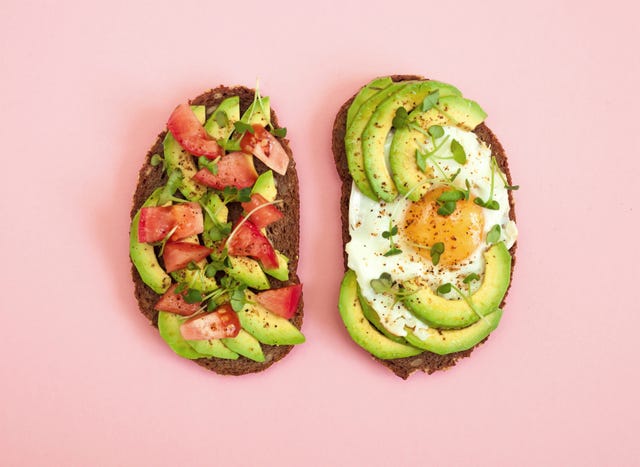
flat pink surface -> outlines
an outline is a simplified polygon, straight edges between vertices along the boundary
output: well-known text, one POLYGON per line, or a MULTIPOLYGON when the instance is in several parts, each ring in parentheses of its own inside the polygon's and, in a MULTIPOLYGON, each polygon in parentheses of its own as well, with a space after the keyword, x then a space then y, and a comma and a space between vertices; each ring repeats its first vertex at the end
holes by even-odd
POLYGON ((0 131, 2 142, 0 257, 2 261, 0 370, 0 465, 243 465, 280 466, 369 465, 639 465, 640 381, 638 376, 640 329, 638 227, 640 190, 638 10, 631 2, 540 1, 525 7, 509 1, 448 2, 281 2, 154 2, 4 1, 0 7, 0 131), (449 372, 400 380, 351 343, 335 307, 342 270, 338 182, 330 148, 331 123, 340 105, 371 77, 395 73, 417 73, 455 84, 487 110, 489 126, 498 134, 509 154, 514 181, 522 186, 516 195, 520 233, 517 266, 503 322, 487 343, 449 372), (135 308, 127 256, 130 201, 143 157, 176 104, 220 83, 253 86, 257 77, 289 133, 299 170, 303 209, 300 272, 305 285, 305 331, 308 341, 267 372, 239 378, 218 376, 174 355, 135 308))

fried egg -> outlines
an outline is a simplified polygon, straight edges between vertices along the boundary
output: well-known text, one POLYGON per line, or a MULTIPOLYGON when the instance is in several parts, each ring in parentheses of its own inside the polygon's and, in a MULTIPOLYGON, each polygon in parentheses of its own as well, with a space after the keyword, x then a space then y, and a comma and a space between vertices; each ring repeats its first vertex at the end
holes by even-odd
MULTIPOLYGON (((349 209, 349 228, 351 239, 345 248, 348 255, 348 267, 355 272, 361 292, 377 313, 386 329, 398 336, 406 336, 406 328, 411 328, 420 339, 429 327, 413 315, 403 304, 390 294, 376 293, 371 286, 371 281, 386 272, 396 281, 400 282, 418 277, 434 291, 443 283, 452 283, 462 290, 475 292, 482 282, 485 265, 483 254, 490 246, 486 241, 488 232, 496 225, 500 225, 500 240, 510 249, 517 237, 517 230, 514 222, 509 219, 509 207, 508 192, 503 181, 506 177, 492 161, 491 149, 473 133, 446 125, 443 136, 436 141, 437 146, 444 142, 434 156, 427 159, 425 172, 430 178, 429 190, 420 201, 414 202, 402 197, 388 203, 373 200, 367 197, 353 184, 351 191, 349 209), (468 181, 469 199, 458 200, 454 211, 448 217, 438 214, 438 196, 452 189, 466 190, 468 181), (450 145, 450 140, 455 140, 463 147, 467 161, 462 165, 454 159, 450 145), (437 265, 433 264, 430 247, 441 242, 445 246, 437 265), (500 206, 492 211, 473 202, 476 197, 486 201, 491 196, 500 206), (481 278, 464 285, 463 280, 473 272, 481 278), (385 256, 392 246, 402 251, 398 254, 385 256), (390 239, 388 233, 392 228, 398 232, 390 239)), ((461 298, 453 289, 445 298, 456 300, 461 298)), ((423 149, 430 151, 434 148, 430 140, 423 149)))

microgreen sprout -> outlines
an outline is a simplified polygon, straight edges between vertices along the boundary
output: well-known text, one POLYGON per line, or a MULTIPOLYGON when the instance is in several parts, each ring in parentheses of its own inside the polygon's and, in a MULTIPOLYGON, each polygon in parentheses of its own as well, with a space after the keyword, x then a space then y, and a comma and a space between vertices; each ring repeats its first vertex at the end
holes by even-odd
POLYGON ((376 293, 392 295, 395 299, 394 303, 407 297, 414 294, 417 291, 410 291, 405 289, 399 284, 394 281, 389 273, 383 272, 378 279, 372 279, 370 282, 370 286, 376 293))
POLYGON ((496 166, 497 172, 504 184, 504 188, 508 190, 512 190, 514 191, 519 189, 519 185, 509 185, 509 184, 505 176, 502 171, 497 168, 497 161, 495 161, 495 157, 494 159, 496 166))
POLYGON ((182 182, 183 178, 183 174, 181 170, 177 169, 173 169, 169 174, 167 182, 163 188, 158 199, 158 205, 163 205, 172 199, 174 194, 182 182))
POLYGON ((433 244, 430 248, 430 254, 432 262, 434 266, 438 264, 440 260, 440 256, 444 253, 445 249, 444 244, 443 242, 438 242, 433 244))
POLYGON ((243 133, 248 132, 254 135, 255 131, 251 125, 242 121, 238 121, 234 122, 234 126, 235 130, 239 133, 243 133))
POLYGON ((495 184, 495 175, 496 171, 499 171, 495 157, 492 157, 491 162, 491 171, 490 188, 490 192, 489 196, 486 201, 478 197, 474 198, 474 203, 478 205, 487 209, 494 210, 498 210, 500 207, 498 201, 493 199, 495 184))
POLYGON ((287 132, 287 128, 283 127, 284 128, 274 128, 270 131, 273 135, 277 137, 282 138, 286 137, 287 132))
POLYGON ((384 254, 385 257, 393 256, 401 253, 403 250, 399 249, 393 239, 393 238, 398 232, 398 228, 395 224, 394 226, 391 217, 389 223, 389 230, 382 232, 382 237, 389 240, 390 244, 390 249, 386 252, 384 254))
POLYGON ((421 108, 422 112, 426 112, 438 104, 439 98, 439 89, 436 89, 427 95, 424 99, 421 105, 421 108))
POLYGON ((220 157, 214 158, 216 159, 211 160, 204 156, 199 156, 198 161, 200 167, 203 167, 209 170, 213 175, 217 175, 218 173, 218 167, 217 162, 219 161, 220 157))

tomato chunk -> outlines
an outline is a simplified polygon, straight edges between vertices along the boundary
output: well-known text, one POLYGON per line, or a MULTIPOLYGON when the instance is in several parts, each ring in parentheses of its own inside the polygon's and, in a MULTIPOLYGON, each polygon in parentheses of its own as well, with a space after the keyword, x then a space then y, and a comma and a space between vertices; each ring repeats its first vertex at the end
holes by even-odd
POLYGON ((191 318, 183 323, 180 327, 180 331, 184 339, 189 340, 204 340, 225 338, 236 337, 241 329, 241 326, 237 315, 228 303, 219 307, 213 312, 191 318))
POLYGON ((232 256, 246 256, 251 257, 260 261, 266 269, 274 269, 278 267, 278 260, 274 249, 269 241, 252 222, 247 220, 238 227, 235 228, 231 235, 231 240, 227 243, 228 253, 232 256))
POLYGON ((193 202, 181 203, 172 206, 172 210, 177 226, 178 226, 174 233, 169 240, 173 241, 180 240, 190 236, 202 233, 204 229, 204 225, 202 209, 199 203, 193 202))
POLYGON ((171 230, 177 227, 170 239, 173 241, 180 240, 189 236, 198 234, 203 232, 204 227, 202 210, 200 204, 191 202, 192 203, 183 203, 170 206, 154 207, 145 207, 141 209, 138 231, 138 241, 142 243, 159 241, 165 238, 171 230))
MULTIPOLYGON (((251 214, 250 219, 253 224, 260 229, 261 229, 279 220, 285 216, 281 212, 275 205, 271 204, 257 210, 251 214)), ((268 202, 263 196, 258 193, 251 194, 251 201, 242 203, 242 207, 247 214, 259 207, 268 203, 268 202)))
POLYGON ((269 290, 256 294, 255 300, 265 308, 270 311, 289 320, 296 312, 302 293, 302 284, 297 284, 295 285, 287 286, 282 288, 269 290))
POLYGON ((171 272, 182 269, 188 265, 192 261, 197 262, 207 257, 213 250, 202 245, 184 242, 167 242, 164 248, 163 257, 166 271, 171 272))
POLYGON ((253 163, 252 156, 240 152, 232 152, 220 158, 217 163, 218 172, 215 175, 206 168, 200 170, 192 177, 196 182, 215 189, 220 190, 227 186, 232 186, 240 189, 253 186, 258 176, 253 163))
POLYGON ((167 206, 163 207, 144 207, 141 209, 138 227, 138 241, 142 243, 155 242, 159 241, 165 238, 168 234, 176 225, 175 218, 172 210, 172 206, 167 206))
POLYGON ((169 312, 179 314, 185 316, 190 316, 199 310, 201 305, 200 303, 188 303, 184 300, 184 296, 186 290, 181 293, 175 293, 175 290, 178 284, 173 284, 161 297, 154 307, 156 310, 169 312))
POLYGON ((212 159, 222 155, 224 152, 217 142, 209 136, 203 126, 198 120, 188 104, 179 104, 172 113, 167 123, 167 128, 178 142, 182 148, 193 155, 202 156, 212 159))
POLYGON ((240 143, 241 148, 244 152, 251 153, 269 167, 281 175, 285 175, 289 162, 289 156, 275 136, 274 136, 261 125, 255 124, 252 127, 255 133, 245 132, 240 143))

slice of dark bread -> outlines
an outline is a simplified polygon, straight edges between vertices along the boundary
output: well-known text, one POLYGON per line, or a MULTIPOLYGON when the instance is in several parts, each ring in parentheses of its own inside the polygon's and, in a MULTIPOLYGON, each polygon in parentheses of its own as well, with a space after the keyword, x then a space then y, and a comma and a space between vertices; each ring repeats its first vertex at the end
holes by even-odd
MULTIPOLYGON (((348 259, 344 246, 350 241, 349 228, 349 201, 352 184, 352 178, 348 169, 344 139, 346 131, 346 124, 347 112, 357 93, 344 103, 337 114, 334 122, 332 138, 332 149, 337 170, 342 182, 341 201, 341 211, 344 269, 347 270, 348 259)), ((440 355, 426 351, 423 353, 413 357, 385 360, 373 357, 391 370, 399 377, 406 379, 414 372, 419 370, 430 374, 436 371, 446 369, 455 365, 459 359, 470 356, 474 348, 468 350, 445 355, 440 355)), ((506 174, 509 184, 511 184, 511 178, 506 155, 502 145, 488 127, 483 122, 474 131, 478 137, 490 147, 502 171, 506 174)), ((425 78, 415 75, 394 75, 390 77, 395 82, 413 80, 424 80, 425 78)), ((509 190, 510 218, 515 221, 515 215, 514 202, 511 192, 509 190)), ((515 264, 515 256, 516 244, 510 250, 512 257, 513 264, 515 264)))
MULTIPOLYGON (((268 275, 272 288, 278 288, 290 284, 299 283, 297 272, 299 249, 299 186, 295 163, 287 139, 278 138, 291 160, 285 175, 274 174, 279 197, 284 203, 278 207, 285 215, 283 219, 267 227, 267 236, 272 242, 275 248, 289 258, 289 281, 282 282, 268 275)), ((261 344, 266 360, 260 363, 241 356, 236 360, 229 360, 214 358, 205 358, 193 360, 198 364, 219 374, 232 375, 241 375, 263 371, 289 353, 293 346, 276 346, 261 344)), ((160 165, 155 167, 151 166, 151 157, 155 154, 163 155, 163 140, 167 131, 162 131, 148 152, 140 172, 131 210, 131 219, 153 191, 166 183, 167 177, 160 165)), ((200 95, 189 102, 193 105, 206 105, 207 118, 223 100, 232 96, 239 96, 241 115, 254 100, 254 90, 242 86, 234 87, 219 86, 200 95)), ((132 264, 132 276, 135 288, 135 295, 140 309, 153 325, 157 327, 158 312, 153 308, 160 297, 142 281, 136 269, 132 264)), ((303 302, 301 298, 298 309, 291 321, 299 330, 303 320, 303 302)), ((230 206, 229 220, 235 221, 242 211, 238 205, 234 210, 233 202, 230 206)), ((256 169, 259 174, 267 170, 266 165, 254 158, 256 169)), ((280 128, 275 112, 271 109, 271 121, 274 128, 280 128)))

